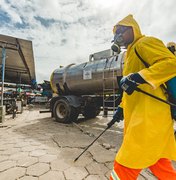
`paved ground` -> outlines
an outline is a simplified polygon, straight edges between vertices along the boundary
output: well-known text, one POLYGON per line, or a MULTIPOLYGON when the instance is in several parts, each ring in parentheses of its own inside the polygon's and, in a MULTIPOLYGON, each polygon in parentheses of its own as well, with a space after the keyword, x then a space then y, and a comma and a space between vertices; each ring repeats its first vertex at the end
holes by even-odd
MULTIPOLYGON (((106 126, 108 119, 100 116, 97 118, 89 120, 85 120, 80 117, 78 124, 61 124, 56 122, 50 118, 50 114, 39 114, 39 108, 27 108, 22 114, 18 114, 14 121, 10 116, 6 116, 6 122, 0 125, 0 180, 13 180, 17 179, 24 180, 96 180, 108 180, 113 165, 113 161, 117 150, 121 145, 123 128, 123 123, 113 127, 104 134, 85 154, 81 156, 79 160, 74 163, 74 160, 82 151, 106 126)), ((138 180, 156 180, 147 169, 142 171, 142 172, 138 180)))

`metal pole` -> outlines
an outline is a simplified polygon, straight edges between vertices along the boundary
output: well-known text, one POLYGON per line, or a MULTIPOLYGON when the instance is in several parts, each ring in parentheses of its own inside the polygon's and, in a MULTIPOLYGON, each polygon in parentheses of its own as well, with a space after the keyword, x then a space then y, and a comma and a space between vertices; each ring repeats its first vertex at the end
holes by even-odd
MULTIPOLYGON (((81 157, 82 155, 86 150, 87 152, 87 150, 91 145, 92 147, 92 145, 101 135, 102 137, 102 133, 103 135, 107 130, 108 129, 112 126, 113 125, 106 127, 107 128, 103 130, 99 135, 99 136, 94 139, 91 144, 88 145, 82 152, 74 161, 75 162, 79 159, 80 155, 81 157)), ((114 123, 113 122, 113 124, 114 124, 114 123)))
POLYGON ((6 54, 6 50, 3 46, 2 51, 2 81, 1 94, 1 106, 3 106, 3 98, 4 88, 4 84, 5 70, 5 66, 6 54))

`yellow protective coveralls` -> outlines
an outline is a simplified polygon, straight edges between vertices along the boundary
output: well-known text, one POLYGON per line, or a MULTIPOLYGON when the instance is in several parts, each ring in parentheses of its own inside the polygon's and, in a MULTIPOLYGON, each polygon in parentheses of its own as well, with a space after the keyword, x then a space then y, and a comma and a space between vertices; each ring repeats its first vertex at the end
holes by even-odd
MULTIPOLYGON (((115 159, 118 163, 127 167, 137 169, 141 169, 153 165, 161 158, 166 158, 176 160, 176 142, 174 136, 173 122, 170 111, 170 106, 164 103, 154 99, 139 92, 134 91, 133 95, 128 95, 124 91, 121 105, 122 105, 124 112, 124 137, 122 145, 115 159)), ((176 58, 164 45, 160 40, 153 37, 146 37, 142 35, 138 25, 131 14, 118 23, 118 25, 130 26, 133 28, 134 36, 134 40, 128 47, 125 59, 123 74, 125 76, 131 73, 139 73, 147 83, 139 85, 139 88, 147 92, 166 100, 167 98, 165 92, 160 86, 163 83, 175 76, 176 76, 176 58), (151 66, 147 69, 135 53, 135 47, 142 58, 151 66)))

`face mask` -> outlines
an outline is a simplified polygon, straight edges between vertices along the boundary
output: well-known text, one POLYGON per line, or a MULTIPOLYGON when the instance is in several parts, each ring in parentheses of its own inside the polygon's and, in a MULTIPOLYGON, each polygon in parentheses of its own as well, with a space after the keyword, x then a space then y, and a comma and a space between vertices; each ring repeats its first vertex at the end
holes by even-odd
POLYGON ((117 33, 119 34, 115 34, 114 39, 114 43, 119 45, 120 46, 124 46, 124 42, 123 38, 122 33, 117 33))
POLYGON ((119 54, 121 51, 120 46, 118 44, 114 43, 111 47, 111 49, 115 52, 119 54))
POLYGON ((120 47, 123 46, 124 46, 124 42, 123 37, 121 33, 117 34, 115 34, 114 39, 114 43, 111 47, 111 49, 115 52, 120 53, 120 47))

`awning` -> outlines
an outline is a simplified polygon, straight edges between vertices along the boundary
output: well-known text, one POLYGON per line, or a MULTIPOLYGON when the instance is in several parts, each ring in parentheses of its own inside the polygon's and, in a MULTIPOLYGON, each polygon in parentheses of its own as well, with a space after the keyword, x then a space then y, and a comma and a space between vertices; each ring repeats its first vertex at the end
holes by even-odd
MULTIPOLYGON (((6 55, 5 74, 5 82, 15 83, 20 84, 31 84, 32 79, 33 80, 36 80, 35 71, 34 57, 33 54, 32 41, 26 40, 0 34, 0 64, 2 64, 2 51, 1 51, 3 47, 6 49, 6 55)), ((1 72, 0 74, 0 79, 1 77, 1 72)))

